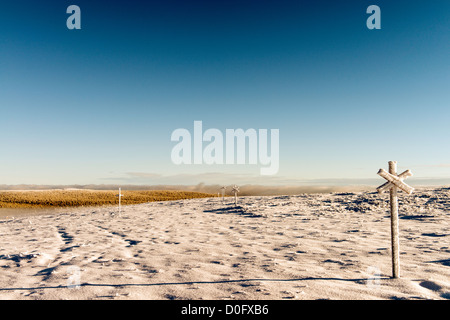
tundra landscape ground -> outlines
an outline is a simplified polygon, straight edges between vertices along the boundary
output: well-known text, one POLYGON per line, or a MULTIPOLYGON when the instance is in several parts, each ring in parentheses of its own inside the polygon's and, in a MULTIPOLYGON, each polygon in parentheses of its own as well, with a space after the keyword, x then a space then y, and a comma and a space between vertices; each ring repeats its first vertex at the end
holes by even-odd
POLYGON ((380 195, 374 192, 357 192, 239 197, 236 207, 233 198, 204 198, 143 203, 123 206, 121 215, 117 215, 117 206, 62 208, 56 213, 0 217, 1 244, 0 249, 0 298, 7 299, 276 299, 450 299, 449 241, 450 231, 449 220, 450 188, 421 189, 410 195, 400 193, 400 239, 401 279, 391 279, 390 226, 388 195, 380 195))

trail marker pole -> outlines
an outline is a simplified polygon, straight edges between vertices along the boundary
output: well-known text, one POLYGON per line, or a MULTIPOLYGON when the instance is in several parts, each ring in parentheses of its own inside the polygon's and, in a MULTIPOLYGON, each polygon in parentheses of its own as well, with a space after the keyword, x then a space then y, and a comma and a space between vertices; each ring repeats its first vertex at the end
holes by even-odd
POLYGON ((397 189, 399 188, 409 194, 410 194, 415 190, 413 188, 403 182, 403 180, 412 175, 410 170, 405 171, 399 175, 397 175, 397 161, 389 161, 389 173, 382 169, 381 168, 377 174, 389 181, 377 188, 377 190, 380 194, 384 191, 389 189, 390 193, 390 203, 391 225, 391 238, 392 260, 392 268, 393 278, 400 278, 399 244, 399 232, 398 209, 398 202, 397 189))
POLYGON ((118 204, 119 210, 119 216, 121 213, 121 199, 123 196, 123 194, 121 194, 121 188, 119 188, 119 192, 118 196, 119 200, 119 206, 118 204))
POLYGON ((227 186, 224 186, 221 188, 222 192, 222 202, 224 202, 224 198, 226 187, 227 186))
POLYGON ((235 206, 237 206, 237 194, 239 191, 239 186, 238 188, 235 184, 232 189, 232 192, 234 192, 235 200, 235 206))

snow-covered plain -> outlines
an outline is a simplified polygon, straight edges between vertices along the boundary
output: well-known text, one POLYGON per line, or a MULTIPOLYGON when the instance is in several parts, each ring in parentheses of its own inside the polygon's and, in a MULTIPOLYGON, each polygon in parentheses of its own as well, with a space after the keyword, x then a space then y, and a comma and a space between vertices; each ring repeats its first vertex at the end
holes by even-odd
POLYGON ((379 195, 375 192, 308 194, 289 196, 240 197, 236 208, 233 198, 226 198, 224 203, 218 198, 198 199, 123 206, 121 217, 117 213, 117 207, 83 208, 62 209, 57 213, 41 215, 0 216, 0 299, 280 299, 450 299, 450 188, 421 188, 410 195, 399 193, 400 223, 401 279, 391 279, 390 224, 388 194, 379 195))

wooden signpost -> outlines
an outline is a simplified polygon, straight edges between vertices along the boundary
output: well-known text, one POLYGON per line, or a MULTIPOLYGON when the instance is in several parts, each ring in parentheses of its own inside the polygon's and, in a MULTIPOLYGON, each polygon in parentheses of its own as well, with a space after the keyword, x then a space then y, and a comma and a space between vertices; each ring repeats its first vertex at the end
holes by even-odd
POLYGON ((398 210, 398 203, 397 190, 398 188, 410 194, 415 190, 411 187, 403 182, 403 180, 412 175, 411 171, 407 170, 397 176, 397 161, 389 161, 389 172, 383 169, 378 170, 378 175, 386 179, 386 183, 377 188, 377 190, 380 194, 386 190, 390 190, 390 202, 391 224, 391 238, 392 260, 392 268, 393 278, 400 278, 399 246, 399 233, 398 210))
POLYGON ((238 188, 235 184, 232 189, 232 192, 234 192, 235 200, 235 206, 237 206, 237 194, 239 191, 239 186, 238 188))

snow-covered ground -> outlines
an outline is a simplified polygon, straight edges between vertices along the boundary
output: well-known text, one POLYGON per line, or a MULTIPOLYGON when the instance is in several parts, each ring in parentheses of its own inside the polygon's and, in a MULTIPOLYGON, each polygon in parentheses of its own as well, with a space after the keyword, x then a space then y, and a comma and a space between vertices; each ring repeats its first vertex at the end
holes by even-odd
POLYGON ((122 207, 122 215, 118 216, 116 207, 62 209, 53 214, 10 217, 0 216, 0 299, 271 299, 450 299, 450 188, 418 189, 411 195, 399 193, 400 223, 401 279, 391 279, 390 226, 388 194, 356 193, 305 194, 292 196, 239 197, 238 207, 234 207, 234 198, 226 198, 225 204, 218 198, 149 203, 122 207))

